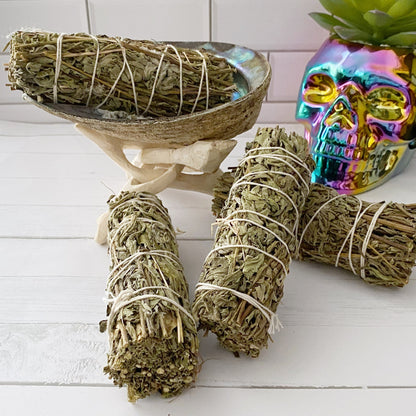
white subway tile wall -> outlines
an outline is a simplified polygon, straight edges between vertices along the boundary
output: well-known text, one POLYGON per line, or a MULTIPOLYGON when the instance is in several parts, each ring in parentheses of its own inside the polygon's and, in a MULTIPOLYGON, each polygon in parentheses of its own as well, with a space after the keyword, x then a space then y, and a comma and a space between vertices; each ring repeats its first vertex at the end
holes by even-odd
POLYGON ((307 14, 312 11, 321 11, 322 8, 318 0, 294 0, 290 1, 274 0, 212 0, 212 40, 228 42, 239 44, 258 50, 312 50, 317 48, 326 36, 326 32, 315 24, 307 14))
POLYGON ((267 101, 273 102, 286 101, 296 101, 299 87, 304 73, 306 63, 312 58, 314 52, 296 52, 288 51, 286 52, 271 52, 269 55, 269 61, 273 69, 272 78, 268 92, 267 101))
POLYGON ((26 0, 22 1, 18 0, 0 0, 0 50, 3 50, 7 42, 7 35, 12 32, 24 28, 40 28, 51 31, 57 31, 70 33, 89 30, 87 12, 85 4, 85 0, 26 0))
MULTIPOLYGON (((262 52, 267 56, 272 67, 272 83, 257 122, 272 123, 295 122, 295 110, 299 86, 306 63, 327 36, 327 32, 318 27, 307 14, 312 11, 321 11, 322 7, 317 0, 295 0, 288 2, 273 0, 169 0, 62 0, 58 1, 46 0, 0 0, 0 45, 1 51, 7 42, 6 34, 23 27, 35 27, 67 33, 81 31, 99 34, 117 35, 139 39, 172 40, 208 40, 234 43, 246 46, 262 52)), ((11 90, 4 86, 7 82, 7 72, 2 70, 0 76, 0 120, 18 120, 34 122, 61 122, 61 120, 47 114, 31 105, 23 103, 20 92, 11 90)), ((7 50, 0 57, 0 64, 3 68, 8 60, 7 50)))
POLYGON ((92 0, 88 0, 92 33, 129 37, 135 39, 174 40, 178 41, 195 40, 210 40, 210 7, 209 0, 92 0))

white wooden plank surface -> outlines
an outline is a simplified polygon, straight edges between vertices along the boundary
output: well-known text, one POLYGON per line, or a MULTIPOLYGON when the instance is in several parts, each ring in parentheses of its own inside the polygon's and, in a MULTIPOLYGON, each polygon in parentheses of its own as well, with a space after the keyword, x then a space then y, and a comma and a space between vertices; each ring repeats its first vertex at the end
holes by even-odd
MULTIPOLYGON (((81 322, 94 324, 103 317, 104 305, 102 301, 108 268, 108 260, 105 247, 96 245, 93 241, 84 239, 59 240, 49 239, 1 239, 0 244, 0 253, 9 253, 7 261, 0 264, 0 323, 28 323, 81 322), (23 255, 25 261, 20 260, 23 255), (89 261, 92 257, 96 261, 89 261)), ((416 326, 416 281, 413 277, 411 281, 405 288, 393 289, 370 286, 346 271, 312 263, 293 262, 290 268, 291 272, 285 284, 285 296, 279 306, 279 315, 284 325, 297 326, 349 326, 368 327, 375 326, 388 327, 392 326, 409 327, 416 326), (343 293, 342 299, 337 295, 343 293)), ((192 297, 200 273, 202 264, 212 245, 212 240, 186 240, 179 242, 182 261, 192 297)))
MULTIPOLYGON (((32 123, 26 120, 20 122, 1 120, 0 125, 0 139, 2 140, 2 146, 6 146, 15 143, 15 138, 17 137, 24 141, 30 142, 33 138, 40 137, 46 139, 52 136, 54 139, 50 142, 37 142, 35 147, 30 150, 35 152, 39 145, 40 146, 44 145, 45 148, 40 147, 41 151, 47 151, 51 144, 56 143, 58 140, 54 137, 61 136, 83 137, 77 133, 72 123, 68 122, 62 123, 32 123)), ((54 116, 54 121, 61 120, 54 116)), ((62 146, 60 151, 63 151, 62 146)))
MULTIPOLYGON (((353 387, 416 387, 414 372, 415 365, 414 348, 414 332, 407 327, 392 327, 318 326, 307 325, 303 326, 287 326, 275 338, 275 342, 256 359, 244 357, 237 358, 219 346, 213 334, 201 339, 200 351, 203 362, 196 386, 273 388, 300 387, 325 388, 353 387)), ((0 381, 1 385, 12 384, 81 384, 96 385, 111 384, 102 371, 106 358, 107 344, 106 335, 98 332, 98 325, 57 323, 53 324, 39 324, 0 324, 1 357, 0 362, 0 381)))
MULTIPOLYGON (((25 122, 36 123, 69 123, 64 120, 54 116, 30 104, 22 102, 18 103, 21 99, 19 97, 16 104, 8 104, 0 103, 0 120, 3 121, 25 122)), ((13 93, 19 96, 18 91, 13 93)))
MULTIPOLYGON (((110 189, 117 193, 125 182, 124 173, 94 144, 80 135, 69 125, 59 125, 44 127, 45 135, 41 135, 42 127, 34 124, 4 123, 0 132, 0 141, 5 152, 0 156, 2 171, 0 178, 0 189, 8 196, 0 199, 0 237, 92 237, 95 232, 95 220, 100 213, 106 210, 105 202, 112 193, 110 189), (7 139, 8 134, 12 135, 7 139)), ((183 239, 211 237, 211 225, 214 219, 210 213, 211 197, 202 194, 167 190, 162 195, 164 202, 170 211, 172 219, 176 227, 185 232, 177 237, 183 239)), ((235 165, 244 150, 245 142, 254 136, 257 126, 240 136, 238 144, 223 166, 235 165)), ((134 152, 127 152, 131 157, 134 152)))
MULTIPOLYGON (((0 179, 0 187, 4 196, 0 200, 0 237, 93 237, 95 230, 95 219, 106 207, 105 203, 112 191, 117 192, 124 183, 124 174, 97 146, 74 131, 71 125, 49 125, 44 127, 32 124, 22 126, 17 123, 5 123, 0 126, 0 141, 3 151, 0 157, 2 168, 0 179), (7 140, 7 133, 12 136, 7 140), (46 134, 41 134, 42 128, 46 134)), ((168 190, 161 195, 170 212, 175 225, 186 233, 179 236, 180 239, 203 238, 211 238, 211 224, 214 220, 210 213, 211 198, 206 195, 181 191, 168 190)), ((412 160, 408 169, 402 174, 392 179, 382 187, 365 194, 361 198, 373 201, 388 199, 402 202, 413 203, 416 198, 409 190, 409 183, 416 168, 416 160, 412 160)), ((237 146, 223 164, 223 169, 236 164, 243 153, 245 144, 255 133, 257 126, 239 137, 237 146)), ((304 129, 299 125, 287 125, 287 129, 301 133, 304 129)))
MULTIPOLYGON (((218 346, 214 335, 201 339, 201 354, 205 362, 197 384, 221 386, 391 386, 416 385, 415 373, 406 369, 416 368, 414 347, 416 340, 416 307, 414 301, 416 294, 416 281, 412 280, 406 288, 394 290, 369 286, 347 272, 319 265, 303 263, 292 263, 291 272, 285 284, 285 294, 278 311, 285 328, 273 337, 275 341, 264 351, 259 359, 235 358, 218 346), (405 365, 398 365, 397 356, 405 365)), ((8 259, 0 267, 0 343, 4 356, 21 356, 20 360, 5 359, 0 367, 0 383, 85 383, 103 383, 101 365, 105 359, 106 337, 98 334, 98 321, 103 319, 105 307, 103 301, 108 261, 105 248, 96 245, 90 240, 3 240, 0 251, 8 255, 8 259), (80 361, 84 365, 73 372, 74 363, 80 361)), ((212 241, 180 241, 180 253, 192 295, 204 257, 212 245, 212 241)))
POLYGON ((6 386, 0 390, 0 406, 5 407, 3 416, 26 415, 30 406, 30 414, 46 416, 96 415, 111 416, 118 414, 125 416, 189 416, 234 415, 245 416, 282 414, 286 416, 340 416, 363 415, 391 416, 396 415, 413 416, 415 389, 346 389, 326 390, 306 389, 282 390, 260 389, 251 390, 234 388, 230 389, 206 388, 190 389, 178 398, 165 400, 155 397, 148 398, 134 405, 126 402, 125 391, 116 388, 100 387, 39 387, 6 386))

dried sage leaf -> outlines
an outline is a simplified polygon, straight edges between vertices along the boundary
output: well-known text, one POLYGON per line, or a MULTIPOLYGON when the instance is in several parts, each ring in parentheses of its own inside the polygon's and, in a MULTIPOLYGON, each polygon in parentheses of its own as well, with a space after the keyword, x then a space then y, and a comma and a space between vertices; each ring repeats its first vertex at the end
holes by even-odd
POLYGON ((309 154, 306 139, 296 134, 287 135, 282 128, 265 128, 259 130, 253 142, 246 146, 246 155, 234 173, 233 180, 229 182, 231 189, 222 208, 216 234, 214 248, 208 255, 197 287, 193 310, 199 321, 199 328, 214 332, 223 346, 236 354, 245 353, 252 357, 257 357, 263 347, 267 346, 268 338, 278 324, 275 320, 275 313, 283 292, 283 281, 288 272, 291 259, 296 250, 296 234, 300 213, 307 195, 313 162, 309 154))
POLYGON ((310 194, 305 205, 299 230, 299 237, 303 237, 300 244, 299 259, 334 265, 350 271, 370 284, 401 287, 408 283, 409 278, 416 260, 416 204, 403 204, 391 202, 370 203, 365 201, 361 201, 358 197, 345 195, 339 196, 335 190, 315 183, 311 188, 310 194))
POLYGON ((107 318, 106 324, 100 323, 101 329, 107 327, 109 342, 108 362, 104 370, 117 386, 127 386, 129 400, 133 402, 154 392, 160 392, 165 398, 178 394, 195 380, 199 367, 196 323, 192 315, 188 295, 188 288, 178 256, 178 250, 174 231, 167 210, 155 195, 143 192, 123 192, 109 200, 110 215, 108 225, 108 236, 110 261, 110 273, 106 289, 108 301, 107 318))
POLYGON ((175 47, 161 43, 103 36, 94 36, 83 33, 69 34, 62 34, 43 31, 16 31, 10 36, 10 61, 8 65, 9 80, 13 90, 18 89, 40 102, 87 105, 103 110, 156 117, 188 114, 217 106, 230 101, 235 90, 233 75, 236 71, 224 58, 218 57, 208 51, 175 47))
MULTIPOLYGON (((351 271, 368 283, 376 285, 402 287, 407 284, 416 260, 416 204, 386 203, 381 202, 373 204, 362 200, 355 196, 339 195, 334 189, 318 184, 312 184, 309 195, 303 209, 298 232, 299 244, 298 259, 332 265, 351 271)), ((214 196, 212 208, 214 215, 219 216, 234 178, 234 172, 226 172, 218 180, 214 188, 214 196)))

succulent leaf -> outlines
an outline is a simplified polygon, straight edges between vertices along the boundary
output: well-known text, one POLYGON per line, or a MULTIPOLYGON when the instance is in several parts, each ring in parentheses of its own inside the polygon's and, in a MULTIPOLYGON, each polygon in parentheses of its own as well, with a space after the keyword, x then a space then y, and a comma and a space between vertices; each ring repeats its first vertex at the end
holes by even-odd
POLYGON ((394 21, 394 24, 387 28, 385 32, 387 37, 388 37, 395 34, 403 32, 411 32, 416 31, 416 16, 408 16, 408 17, 397 20, 394 21))
POLYGON ((389 15, 394 18, 398 18, 403 17, 410 13, 414 12, 416 7, 416 0, 397 0, 390 8, 388 11, 389 15))
POLYGON ((361 12, 356 9, 349 7, 349 4, 344 0, 320 0, 320 2, 324 8, 334 15, 348 23, 348 25, 356 27, 365 28, 369 29, 370 27, 366 20, 363 17, 361 12))
POLYGON ((313 12, 309 14, 320 26, 332 32, 334 31, 333 28, 335 26, 342 26, 347 27, 347 25, 343 22, 332 16, 325 13, 313 12))
POLYGON ((386 45, 408 47, 415 47, 415 43, 413 33, 416 32, 416 0, 319 0, 323 7, 329 12, 331 17, 324 13, 311 13, 310 16, 319 24, 331 32, 336 34, 343 39, 353 41, 378 45, 386 45))
POLYGON ((353 4, 356 9, 359 10, 364 13, 370 10, 374 10, 376 9, 382 11, 387 12, 392 5, 393 5, 396 0, 348 0, 349 2, 353 4))
MULTIPOLYGON (((345 0, 350 6, 362 12, 367 12, 365 11, 369 10, 368 6, 365 4, 369 2, 368 1, 352 0, 345 0)), ((370 8, 371 10, 371 7, 370 8)))
POLYGON ((388 45, 402 47, 416 47, 416 31, 412 31, 414 32, 404 32, 393 35, 387 38, 383 41, 384 44, 384 42, 388 45))
MULTIPOLYGON (((380 7, 380 0, 345 0, 345 2, 362 13, 364 13, 370 10, 377 9, 384 11, 387 11, 380 7)), ((392 1, 390 0, 385 0, 388 1, 392 1)))
POLYGON ((396 1, 397 0, 375 0, 374 2, 373 0, 374 6, 373 5, 372 9, 378 9, 382 11, 387 12, 396 1))
POLYGON ((360 30, 356 28, 351 28, 339 26, 336 26, 333 28, 336 34, 341 38, 348 41, 359 41, 364 42, 373 43, 373 39, 371 35, 371 34, 368 33, 360 30))
POLYGON ((394 21, 394 20, 391 16, 386 13, 379 10, 368 10, 363 16, 364 18, 372 27, 377 28, 384 28, 390 26, 394 21))

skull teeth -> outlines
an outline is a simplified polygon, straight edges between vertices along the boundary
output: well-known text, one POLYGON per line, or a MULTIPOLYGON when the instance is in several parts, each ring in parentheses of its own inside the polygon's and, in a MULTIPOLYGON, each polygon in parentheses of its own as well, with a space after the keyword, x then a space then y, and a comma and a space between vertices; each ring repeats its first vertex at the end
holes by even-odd
POLYGON ((371 156, 369 152, 375 149, 377 142, 372 135, 359 138, 355 135, 348 136, 345 140, 342 140, 338 137, 334 136, 333 132, 328 132, 324 140, 318 140, 313 149, 313 153, 323 155, 329 157, 333 157, 349 161, 354 160, 358 161, 362 160, 366 160, 371 156))
MULTIPOLYGON (((363 167, 359 169, 357 163, 325 155, 314 155, 316 166, 313 176, 313 181, 327 185, 339 190, 348 190, 361 189, 369 186, 388 174, 394 169, 398 160, 397 151, 391 151, 386 149, 375 155, 371 155, 363 167)), ((342 149, 346 152, 355 152, 354 149, 342 149)))

